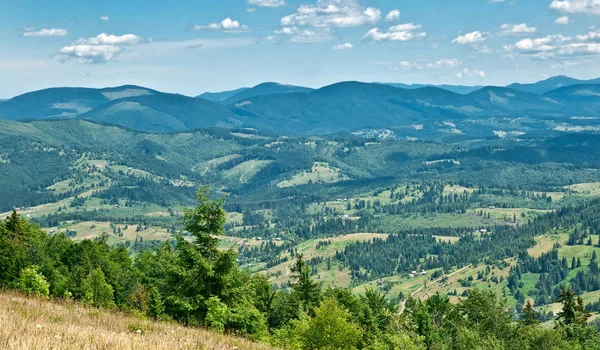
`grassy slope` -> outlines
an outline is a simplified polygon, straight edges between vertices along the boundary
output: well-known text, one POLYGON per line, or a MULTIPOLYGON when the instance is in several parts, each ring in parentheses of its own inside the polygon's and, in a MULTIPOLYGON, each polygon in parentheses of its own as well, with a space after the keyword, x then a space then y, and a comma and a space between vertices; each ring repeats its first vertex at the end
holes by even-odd
POLYGON ((26 297, 12 293, 0 293, 0 348, 7 349, 267 349, 268 347, 235 337, 218 334, 199 328, 187 328, 176 324, 163 322, 154 322, 121 313, 100 310, 66 302, 50 302, 26 297), (138 329, 143 332, 137 334, 138 329))

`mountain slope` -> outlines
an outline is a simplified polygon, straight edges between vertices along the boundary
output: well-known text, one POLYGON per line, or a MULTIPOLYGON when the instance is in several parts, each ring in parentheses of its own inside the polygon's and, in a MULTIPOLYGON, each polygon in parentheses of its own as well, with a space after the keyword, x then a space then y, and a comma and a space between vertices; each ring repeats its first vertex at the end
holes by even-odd
POLYGON ((156 91, 138 86, 127 85, 113 88, 98 89, 82 88, 53 88, 27 93, 13 98, 0 104, 0 118, 10 120, 38 119, 61 118, 74 118, 95 108, 106 102, 119 98, 143 95, 152 95, 157 93, 156 91))
POLYGON ((313 91, 313 89, 304 87, 297 86, 287 85, 276 83, 269 82, 267 83, 263 83, 249 89, 246 89, 222 101, 227 104, 234 104, 253 97, 260 96, 277 94, 296 93, 307 93, 313 91))
POLYGON ((106 103, 95 109, 81 115, 80 118, 96 122, 112 124, 126 127, 136 130, 151 132, 167 132, 182 131, 206 127, 219 127, 228 128, 240 126, 244 123, 222 105, 201 99, 192 98, 181 95, 159 93, 154 95, 138 96, 123 98, 106 103))
POLYGON ((513 84, 506 86, 511 89, 534 93, 539 94, 543 94, 552 90, 558 89, 564 87, 580 84, 600 84, 600 78, 593 79, 589 80, 581 80, 565 76, 556 76, 551 78, 534 83, 528 84, 513 83, 513 84))
POLYGON ((489 108, 496 107, 501 108, 509 112, 560 112, 563 107, 562 104, 549 98, 541 96, 537 94, 500 87, 493 87, 489 86, 467 95, 473 101, 482 105, 488 106, 489 108))
POLYGON ((408 89, 418 89, 428 87, 432 87, 442 89, 456 93, 461 94, 467 94, 478 90, 484 87, 482 86, 471 86, 453 85, 441 84, 443 85, 427 84, 414 84, 392 83, 383 83, 383 84, 399 88, 408 89))
POLYGON ((217 92, 213 93, 209 92, 204 93, 198 96, 195 98, 199 98, 214 102, 222 102, 227 99, 235 95, 244 91, 245 91, 251 88, 249 88, 243 87, 245 88, 241 88, 234 90, 229 91, 217 92))

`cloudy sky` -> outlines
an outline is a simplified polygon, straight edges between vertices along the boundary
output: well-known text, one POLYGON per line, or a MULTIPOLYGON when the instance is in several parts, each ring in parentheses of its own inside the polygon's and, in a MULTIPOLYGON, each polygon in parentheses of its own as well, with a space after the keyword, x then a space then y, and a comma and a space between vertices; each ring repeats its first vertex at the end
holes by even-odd
POLYGON ((190 95, 254 85, 266 81, 318 87, 342 80, 377 81, 413 83, 502 85, 516 81, 527 82, 562 74, 582 78, 600 77, 600 0, 211 0, 184 1, 134 0, 77 1, 73 0, 0 0, 0 98, 8 98, 27 91, 56 86, 77 86, 100 87, 133 84, 190 95))

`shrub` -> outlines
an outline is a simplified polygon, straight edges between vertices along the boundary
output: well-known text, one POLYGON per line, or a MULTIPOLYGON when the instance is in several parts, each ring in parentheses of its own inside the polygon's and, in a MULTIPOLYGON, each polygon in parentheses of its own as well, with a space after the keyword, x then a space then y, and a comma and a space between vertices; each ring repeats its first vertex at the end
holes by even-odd
POLYGON ((28 294, 38 295, 48 297, 49 293, 49 289, 50 285, 42 274, 38 272, 37 266, 31 266, 24 269, 20 272, 19 288, 28 294))

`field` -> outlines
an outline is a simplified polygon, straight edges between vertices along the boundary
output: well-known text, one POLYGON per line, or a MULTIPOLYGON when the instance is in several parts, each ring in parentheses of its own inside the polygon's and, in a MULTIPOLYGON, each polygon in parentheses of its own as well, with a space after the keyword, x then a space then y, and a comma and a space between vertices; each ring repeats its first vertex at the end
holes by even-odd
MULTIPOLYGON (((302 253, 305 260, 309 260, 313 258, 320 257, 326 259, 335 256, 336 250, 340 251, 350 243, 361 241, 368 241, 377 238, 383 239, 387 238, 388 234, 361 233, 338 236, 320 240, 312 240, 301 243, 297 247, 298 253, 302 253), (318 249, 316 247, 317 243, 329 241, 332 244, 323 246, 318 249)), ((331 285, 346 287, 350 286, 351 281, 348 269, 340 269, 340 266, 334 262, 330 270, 326 270, 326 263, 319 264, 316 266, 319 272, 314 278, 320 282, 331 285)), ((290 275, 294 260, 290 257, 289 253, 284 253, 281 257, 289 257, 288 261, 261 272, 271 276, 272 283, 277 285, 290 280, 290 275)), ((260 271, 260 268, 255 268, 255 271, 260 271)))
POLYGON ((276 186, 283 188, 316 183, 314 184, 323 183, 335 183, 341 181, 345 181, 350 179, 347 175, 343 174, 339 169, 330 166, 329 164, 325 163, 315 162, 310 171, 304 171, 293 176, 292 179, 281 182, 276 186))
POLYGON ((150 321, 131 315, 86 307, 72 302, 52 302, 26 297, 19 294, 1 292, 0 297, 0 348, 8 350, 50 349, 268 349, 268 347, 230 336, 219 334, 198 328, 188 328, 172 323, 150 321))

